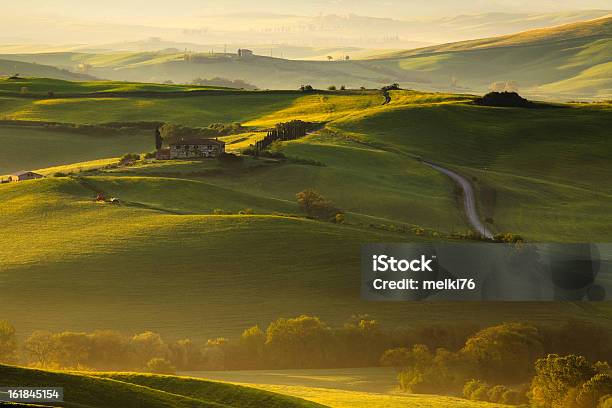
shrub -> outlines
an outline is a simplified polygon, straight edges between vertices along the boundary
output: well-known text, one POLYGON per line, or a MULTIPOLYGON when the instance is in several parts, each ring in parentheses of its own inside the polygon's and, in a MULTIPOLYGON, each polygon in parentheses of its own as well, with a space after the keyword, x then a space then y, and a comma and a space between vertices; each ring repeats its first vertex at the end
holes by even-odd
POLYGON ((337 215, 336 213, 334 220, 336 224, 343 224, 345 221, 345 215, 342 213, 338 213, 337 215))
POLYGON ((62 172, 57 172, 52 176, 57 177, 67 177, 67 174, 62 172))
POLYGON ((156 152, 148 152, 143 155, 144 159, 152 159, 156 158, 156 152))
POLYGON ((504 233, 500 233, 495 235, 494 237, 494 241, 504 243, 508 243, 519 244, 524 242, 524 240, 522 236, 508 232, 504 233))
POLYGON ((532 103, 525 99, 521 97, 518 93, 514 92, 495 92, 495 91, 487 94, 480 98, 475 101, 476 104, 485 106, 508 107, 531 107, 532 103))
POLYGON ((128 165, 133 163, 136 161, 140 160, 140 156, 139 154, 131 153, 127 153, 120 158, 120 164, 123 165, 128 165))
POLYGON ((333 91, 337 90, 336 86, 334 85, 332 85, 328 87, 328 90, 333 91))
POLYGON ((148 372, 156 374, 167 374, 172 375, 176 374, 176 369, 167 359, 156 357, 158 358, 153 358, 148 362, 146 367, 148 372))
POLYGON ((254 212, 251 208, 247 208, 238 212, 240 213, 238 214, 243 215, 250 215, 254 214, 254 212))
POLYGON ((343 213, 343 211, 337 207, 334 203, 328 200, 315 190, 309 189, 296 194, 296 199, 301 210, 311 217, 319 219, 331 220, 339 214, 343 213))

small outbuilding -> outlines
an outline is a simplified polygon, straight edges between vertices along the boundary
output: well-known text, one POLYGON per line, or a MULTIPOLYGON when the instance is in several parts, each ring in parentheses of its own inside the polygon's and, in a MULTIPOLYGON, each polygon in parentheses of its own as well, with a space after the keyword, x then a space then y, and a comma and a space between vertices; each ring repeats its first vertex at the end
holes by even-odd
POLYGON ((16 181, 22 181, 36 179, 44 178, 44 176, 40 174, 30 171, 21 171, 16 173, 9 176, 9 181, 13 182, 16 181))

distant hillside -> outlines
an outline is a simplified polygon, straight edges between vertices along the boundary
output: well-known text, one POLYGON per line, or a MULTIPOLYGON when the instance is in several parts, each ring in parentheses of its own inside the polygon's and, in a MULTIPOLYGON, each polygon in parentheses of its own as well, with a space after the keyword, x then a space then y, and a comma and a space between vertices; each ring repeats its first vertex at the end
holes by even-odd
POLYGON ((5 59, 0 59, 0 76, 9 76, 17 74, 21 76, 34 77, 42 77, 67 80, 75 81, 90 80, 96 79, 90 75, 71 72, 65 69, 62 69, 55 66, 44 65, 28 62, 5 59))
POLYGON ((588 38, 592 37, 599 38, 608 38, 612 36, 612 16, 607 16, 602 18, 593 20, 573 23, 528 31, 496 37, 458 42, 433 46, 407 51, 390 54, 388 57, 394 58, 425 54, 453 51, 466 51, 486 48, 516 46, 535 45, 543 42, 566 41, 579 38, 588 38))
POLYGON ((80 70, 96 77, 122 81, 192 83, 197 77, 204 80, 217 77, 233 80, 241 80, 263 89, 296 89, 304 83, 321 89, 333 85, 337 86, 378 88, 383 85, 396 82, 407 88, 415 89, 481 93, 487 90, 493 82, 510 83, 512 87, 531 97, 562 100, 585 98, 612 98, 612 78, 610 65, 612 52, 612 16, 598 19, 497 37, 466 41, 381 55, 367 60, 347 59, 334 59, 330 61, 301 61, 263 56, 239 57, 234 53, 202 53, 171 50, 151 52, 77 53, 70 52, 35 54, 17 54, 3 57, 26 62, 34 62, 71 70, 80 70))
POLYGON ((605 18, 498 37, 447 44, 379 56, 370 62, 384 65, 387 69, 400 69, 409 73, 426 75, 432 84, 443 85, 460 90, 485 91, 493 82, 512 82, 511 87, 518 89, 529 95, 557 98, 612 98, 612 17, 605 18))

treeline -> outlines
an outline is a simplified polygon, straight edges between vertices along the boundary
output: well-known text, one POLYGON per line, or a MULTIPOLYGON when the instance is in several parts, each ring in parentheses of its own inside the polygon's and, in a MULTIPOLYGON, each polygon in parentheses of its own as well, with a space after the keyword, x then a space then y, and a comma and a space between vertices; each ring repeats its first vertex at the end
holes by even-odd
POLYGON ((293 120, 293 121, 276 124, 274 128, 268 131, 266 137, 254 144, 250 150, 263 151, 276 141, 285 141, 294 140, 305 136, 307 132, 315 128, 315 124, 298 120, 293 120))
POLYGON ((559 328, 540 328, 526 323, 508 323, 483 329, 468 338, 462 347, 455 351, 444 348, 432 348, 425 344, 416 344, 411 347, 393 348, 385 351, 381 359, 382 365, 395 367, 398 372, 399 387, 406 392, 419 393, 461 395, 468 399, 518 405, 530 402, 533 406, 568 408, 597 407, 601 399, 612 392, 612 378, 609 363, 611 355, 611 338, 609 332, 598 326, 582 322, 571 322, 559 328))
POLYGON ((258 87, 243 80, 239 79, 234 79, 234 80, 221 77, 214 77, 209 79, 197 77, 190 83, 194 85, 205 86, 223 87, 232 88, 250 90, 257 90, 258 87))
POLYGON ((612 339, 609 329, 590 322, 572 321, 556 327, 540 327, 524 323, 509 323, 483 328, 468 323, 423 325, 385 330, 377 320, 367 316, 354 316, 338 327, 331 327, 318 317, 303 315, 295 318, 281 318, 270 323, 264 331, 258 326, 249 327, 237 338, 214 338, 199 342, 189 339, 167 341, 157 333, 148 331, 131 336, 108 330, 89 332, 56 332, 36 331, 18 343, 15 328, 7 321, 0 322, 0 362, 52 368, 91 370, 121 370, 172 373, 176 371, 260 369, 289 369, 362 367, 382 365, 396 367, 400 386, 405 392, 462 395, 472 399, 519 404, 528 397, 534 401, 548 401, 555 397, 555 404, 537 403, 544 407, 582 407, 578 405, 558 405, 559 399, 576 401, 589 390, 598 395, 607 390, 610 382, 608 361, 612 358, 612 339), (569 373, 567 378, 555 373, 569 373))

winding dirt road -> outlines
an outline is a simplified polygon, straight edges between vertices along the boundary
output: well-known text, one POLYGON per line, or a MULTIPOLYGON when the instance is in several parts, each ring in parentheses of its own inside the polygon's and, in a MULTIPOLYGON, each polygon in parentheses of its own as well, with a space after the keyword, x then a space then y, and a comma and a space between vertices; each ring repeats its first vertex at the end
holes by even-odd
POLYGON ((493 239, 493 233, 483 224, 479 218, 475 202, 475 194, 471 183, 464 177, 448 169, 427 161, 423 161, 423 163, 446 175, 455 181, 462 188, 463 192, 465 213, 466 213, 469 222, 474 229, 484 237, 488 239, 493 239))

